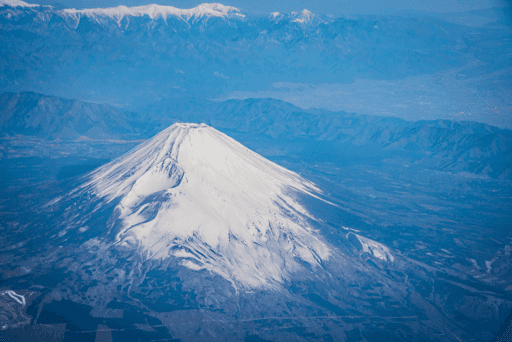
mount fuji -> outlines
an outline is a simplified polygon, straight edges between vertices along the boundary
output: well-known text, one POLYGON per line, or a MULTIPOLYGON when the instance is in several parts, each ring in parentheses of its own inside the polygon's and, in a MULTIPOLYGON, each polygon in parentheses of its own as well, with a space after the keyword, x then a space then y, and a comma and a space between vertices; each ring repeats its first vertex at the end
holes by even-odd
POLYGON ((457 341, 453 331, 489 331, 497 326, 512 306, 506 294, 488 288, 459 272, 443 271, 409 257, 399 245, 387 240, 385 245, 349 215, 341 202, 307 179, 266 159, 224 134, 205 124, 177 123, 111 162, 83 175, 63 180, 58 189, 42 194, 36 203, 46 203, 30 209, 29 220, 19 225, 9 224, 12 237, 2 250, 6 261, 1 272, 4 288, 3 303, 17 302, 17 307, 4 306, 9 313, 19 317, 8 322, 12 335, 25 336, 41 325, 52 325, 69 339, 76 335, 93 334, 98 340, 111 333, 115 341, 170 339, 221 341, 259 340, 292 341, 356 340, 379 341, 411 341, 424 334, 430 340, 457 341), (493 318, 474 328, 471 320, 460 322, 461 309, 470 318, 490 311, 493 318), (439 297, 449 304, 436 304, 439 297), (22 328, 30 322, 30 329, 22 328))
MULTIPOLYGON (((315 196, 320 191, 314 184, 258 155, 227 136, 206 125, 177 123, 127 154, 87 175, 83 184, 72 191, 68 196, 75 199, 87 193, 102 203, 117 202, 106 229, 115 246, 137 251, 143 260, 164 260, 170 257, 181 259, 181 265, 193 270, 205 269, 221 276, 237 287, 276 287, 306 263, 311 267, 321 267, 323 260, 329 259, 329 249, 316 235, 309 221, 314 218, 296 199, 301 195, 315 196)), ((83 222, 79 220, 68 224, 57 236, 63 236, 82 227, 83 222)), ((51 204, 65 201, 66 197, 51 204)), ((88 216, 80 213, 81 218, 88 216)))

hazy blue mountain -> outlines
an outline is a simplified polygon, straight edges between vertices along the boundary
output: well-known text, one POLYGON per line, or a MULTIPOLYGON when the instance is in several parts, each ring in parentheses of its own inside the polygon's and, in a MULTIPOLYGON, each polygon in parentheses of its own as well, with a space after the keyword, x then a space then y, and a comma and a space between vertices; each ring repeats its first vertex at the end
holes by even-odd
POLYGON ((469 172, 479 175, 509 179, 512 177, 512 131, 484 124, 466 121, 459 122, 446 120, 410 122, 400 119, 314 109, 304 110, 286 102, 273 99, 232 100, 217 102, 196 98, 179 98, 163 100, 147 106, 137 108, 129 112, 123 112, 106 104, 97 104, 32 93, 5 93, 0 95, 0 132, 9 135, 17 134, 47 139, 77 139, 82 136, 93 139, 147 139, 175 122, 205 123, 226 132, 236 132, 255 142, 252 148, 258 148, 256 137, 266 137, 277 140, 282 147, 299 143, 304 146, 316 141, 327 141, 331 147, 324 158, 336 160, 339 149, 352 146, 372 148, 377 147, 397 156, 403 151, 411 152, 407 158, 401 156, 403 164, 416 164, 430 169, 454 172, 469 172))
MULTIPOLYGON (((175 122, 187 122, 206 123, 218 129, 246 133, 253 136, 265 136, 282 139, 279 143, 284 144, 291 139, 308 139, 316 141, 327 141, 339 147, 360 146, 379 146, 390 152, 409 151, 414 153, 414 157, 403 162, 419 164, 431 169, 458 172, 466 172, 510 179, 512 170, 512 131, 470 121, 452 121, 446 120, 409 122, 401 119, 313 109, 306 111, 291 104, 276 99, 253 99, 216 102, 194 99, 181 100, 169 99, 136 109, 152 120, 155 130, 160 130, 175 122)), ((332 155, 333 161, 337 157, 332 155)))
POLYGON ((137 137, 141 127, 140 123, 136 124, 129 119, 126 115, 107 104, 97 104, 38 94, 30 92, 22 93, 6 93, 0 94, 0 133, 13 136, 17 134, 47 139, 77 139, 81 137, 93 139, 116 139, 137 137))
POLYGON ((33 7, 13 7, 5 5, 0 8, 1 73, 0 88, 6 91, 35 90, 41 92, 52 88, 52 94, 73 98, 97 100, 120 104, 138 104, 167 97, 173 94, 214 97, 226 91, 239 90, 256 90, 268 87, 274 82, 327 83, 347 82, 356 78, 385 79, 389 80, 435 72, 463 65, 476 58, 484 63, 471 77, 491 72, 508 65, 503 53, 505 46, 494 46, 492 56, 486 51, 486 38, 505 34, 497 28, 471 28, 428 17, 363 17, 359 19, 331 18, 306 12, 254 16, 230 10, 217 16, 208 16, 198 10, 183 16, 167 13, 159 6, 137 10, 115 9, 110 12, 95 10, 84 11, 60 10, 45 6, 33 7))

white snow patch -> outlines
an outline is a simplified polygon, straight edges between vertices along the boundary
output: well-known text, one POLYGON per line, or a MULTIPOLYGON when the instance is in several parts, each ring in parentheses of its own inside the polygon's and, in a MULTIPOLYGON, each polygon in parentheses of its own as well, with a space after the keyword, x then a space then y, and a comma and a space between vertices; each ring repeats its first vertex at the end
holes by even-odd
POLYGON ((358 230, 351 228, 343 226, 342 227, 343 229, 352 231, 356 232, 360 232, 360 230, 358 230))
POLYGON ((304 9, 300 14, 296 12, 292 12, 292 15, 298 17, 295 19, 291 21, 293 22, 305 23, 311 21, 314 15, 312 12, 306 9, 304 9))
POLYGON ((498 258, 494 258, 490 261, 485 261, 486 266, 487 270, 487 273, 490 274, 492 270, 492 263, 498 258))
MULTIPOLYGON (((389 248, 386 246, 380 243, 365 237, 361 236, 357 234, 354 234, 360 242, 363 248, 363 252, 366 252, 373 255, 377 258, 386 261, 393 262, 394 258, 389 248)), ((354 233, 349 233, 350 235, 354 233)), ((348 233, 347 236, 348 237, 348 233)))
POLYGON ((7 294, 8 295, 17 302, 22 305, 26 305, 26 301, 24 296, 22 295, 20 295, 15 292, 11 290, 8 290, 1 293, 3 295, 7 294))
POLYGON ((472 263, 475 268, 480 269, 480 267, 478 265, 477 261, 474 259, 469 259, 472 263))
MULTIPOLYGON (((147 259, 162 259, 172 256, 183 259, 182 265, 193 270, 205 269, 220 275, 237 286, 250 287, 275 287, 303 267, 297 258, 319 268, 322 261, 329 258, 330 253, 328 247, 316 237, 308 221, 313 218, 297 200, 296 195, 303 194, 313 195, 321 191, 313 184, 297 174, 269 161, 225 135, 206 125, 178 123, 161 132, 152 139, 140 145, 130 153, 90 173, 90 181, 81 188, 88 189, 108 201, 121 197, 117 210, 120 214, 116 242, 121 245, 138 249, 147 259)), ((376 254, 385 249, 367 241, 376 254)))
POLYGON ((183 260, 181 263, 181 265, 193 270, 198 271, 203 269, 203 267, 189 260, 183 260))
POLYGON ((214 76, 225 79, 229 79, 230 77, 223 75, 223 74, 216 71, 213 74, 214 76))
POLYGON ((89 226, 84 226, 79 228, 79 232, 82 233, 86 232, 89 228, 89 226))
POLYGON ((15 7, 38 7, 41 5, 34 4, 30 4, 23 1, 17 0, 0 0, 0 7, 6 6, 15 7))

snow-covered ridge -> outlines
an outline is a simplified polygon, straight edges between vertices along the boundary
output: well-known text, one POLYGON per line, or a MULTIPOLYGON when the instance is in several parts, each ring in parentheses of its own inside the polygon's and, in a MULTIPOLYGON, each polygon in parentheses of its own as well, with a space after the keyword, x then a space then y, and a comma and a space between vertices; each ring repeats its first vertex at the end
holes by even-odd
POLYGON ((30 4, 23 1, 17 0, 0 0, 0 7, 6 6, 15 7, 39 7, 39 5, 35 4, 30 4))
POLYGON ((81 16, 98 17, 109 17, 119 22, 123 17, 135 17, 148 16, 152 19, 159 18, 167 19, 168 17, 175 16, 185 20, 192 18, 227 17, 231 16, 244 17, 237 8, 231 6, 227 6, 217 3, 204 3, 190 9, 182 9, 171 6, 165 6, 154 4, 132 7, 127 7, 123 5, 112 8, 105 8, 83 9, 79 10, 75 9, 65 9, 60 12, 77 18, 81 16))
POLYGON ((302 10, 304 11, 298 12, 292 12, 291 14, 293 18, 292 22, 296 22, 304 24, 309 23, 316 19, 322 22, 324 21, 317 17, 317 15, 306 9, 302 10))
POLYGON ((297 22, 305 23, 309 21, 310 21, 313 15, 314 14, 310 11, 306 9, 304 9, 300 14, 296 12, 292 12, 292 16, 297 17, 292 21, 297 22))
POLYGON ((90 191, 107 201, 121 199, 116 211, 115 224, 111 227, 115 244, 136 250, 146 259, 163 260, 170 257, 178 258, 183 266, 193 270, 207 270, 217 274, 232 282, 237 287, 275 287, 299 270, 303 270, 302 261, 318 268, 330 255, 328 247, 317 237, 309 222, 313 218, 297 199, 299 195, 313 195, 321 190, 297 174, 267 160, 225 135, 206 125, 188 124, 174 124, 130 153, 98 169, 89 175, 89 179, 77 192, 90 191))

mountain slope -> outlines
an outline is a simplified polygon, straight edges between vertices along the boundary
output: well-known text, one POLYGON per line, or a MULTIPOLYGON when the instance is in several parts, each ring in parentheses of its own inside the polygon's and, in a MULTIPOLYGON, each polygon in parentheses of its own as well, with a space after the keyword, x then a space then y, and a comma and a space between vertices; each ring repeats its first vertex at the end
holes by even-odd
MULTIPOLYGON (((319 189, 296 174, 268 161, 221 133, 206 125, 186 124, 175 124, 128 154, 100 168, 89 175, 89 179, 77 192, 85 191, 107 202, 119 200, 111 219, 110 234, 119 246, 137 250, 146 259, 164 260, 170 257, 182 258, 182 265, 194 270, 205 269, 220 275, 238 286, 246 287, 277 286, 300 268, 300 260, 316 268, 329 257, 329 250, 314 234, 308 222, 312 217, 295 199, 298 193, 311 195, 319 189)), ((69 221, 66 233, 74 226, 69 221)))
POLYGON ((29 136, 35 136, 47 139, 76 139, 80 137, 85 137, 93 139, 113 139, 127 137, 135 137, 140 126, 127 119, 125 115, 107 104, 98 104, 66 99, 29 92, 23 93, 6 93, 0 94, 0 133, 10 135, 19 134, 29 136))
POLYGON ((314 109, 305 110, 280 100, 268 99, 229 100, 222 102, 215 102, 197 98, 178 98, 162 100, 153 104, 136 108, 134 112, 122 112, 106 104, 97 104, 65 99, 33 93, 0 93, 0 134, 11 135, 17 134, 47 139, 76 139, 83 136, 92 139, 142 139, 150 137, 176 122, 206 123, 229 134, 245 135, 244 140, 254 149, 262 148, 256 138, 261 136, 280 140, 281 148, 287 148, 297 144, 307 147, 318 142, 330 142, 329 155, 324 157, 339 161, 341 151, 352 146, 371 148, 376 146, 388 154, 386 158, 399 158, 402 164, 416 164, 433 170, 455 172, 469 172, 478 175, 507 179, 512 178, 512 131, 476 122, 443 120, 410 122, 400 119, 314 109), (407 152, 410 156, 404 159, 401 152, 407 152))

